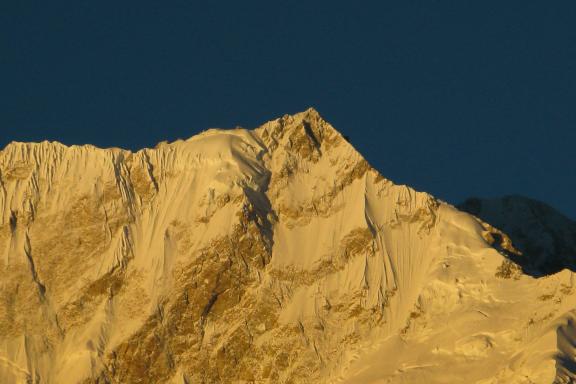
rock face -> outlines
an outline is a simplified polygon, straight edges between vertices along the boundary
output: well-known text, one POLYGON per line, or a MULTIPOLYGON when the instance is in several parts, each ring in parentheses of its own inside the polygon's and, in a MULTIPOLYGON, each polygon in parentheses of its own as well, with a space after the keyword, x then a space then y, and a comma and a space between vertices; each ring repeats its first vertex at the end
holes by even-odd
POLYGON ((0 154, 0 383, 337 383, 568 383, 574 375, 574 344, 576 340, 574 281, 569 269, 537 279, 525 273, 512 259, 519 254, 502 231, 425 193, 390 182, 373 169, 337 131, 312 110, 274 120, 254 130, 209 130, 193 138, 135 152, 45 142, 36 144, 11 143, 0 154))

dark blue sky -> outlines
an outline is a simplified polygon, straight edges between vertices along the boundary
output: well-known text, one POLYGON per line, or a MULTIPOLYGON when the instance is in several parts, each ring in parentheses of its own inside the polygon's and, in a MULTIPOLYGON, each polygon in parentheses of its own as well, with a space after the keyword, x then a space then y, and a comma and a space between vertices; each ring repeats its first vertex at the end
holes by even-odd
POLYGON ((137 149, 160 141, 188 137, 208 127, 254 127, 267 120, 313 106, 351 141, 386 177, 455 203, 469 196, 494 196, 517 193, 542 200, 576 218, 576 1, 382 1, 369 5, 359 2, 259 2, 239 1, 198 3, 194 1, 4 1, 0 3, 0 147, 13 140, 26 141, 57 140, 67 144, 88 143, 137 149))

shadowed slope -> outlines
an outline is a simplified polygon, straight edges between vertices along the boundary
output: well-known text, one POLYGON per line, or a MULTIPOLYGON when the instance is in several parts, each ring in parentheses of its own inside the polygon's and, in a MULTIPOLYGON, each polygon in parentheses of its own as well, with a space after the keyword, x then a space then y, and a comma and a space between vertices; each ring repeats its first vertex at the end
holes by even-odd
POLYGON ((508 196, 497 199, 484 199, 472 198, 459 205, 459 208, 472 214, 500 229, 510 236, 514 245, 523 253, 519 256, 512 255, 513 260, 521 266, 524 272, 534 276, 543 276, 555 273, 565 268, 575 271, 576 265, 576 223, 542 202, 520 196, 508 196))

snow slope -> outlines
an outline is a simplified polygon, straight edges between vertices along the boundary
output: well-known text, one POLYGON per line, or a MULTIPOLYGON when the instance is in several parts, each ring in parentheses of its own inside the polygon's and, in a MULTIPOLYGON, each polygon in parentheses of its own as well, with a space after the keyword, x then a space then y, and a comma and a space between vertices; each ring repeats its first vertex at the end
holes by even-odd
POLYGON ((575 300, 572 271, 566 270, 536 278, 509 260, 520 257, 503 232, 431 196, 382 178, 313 108, 269 122, 254 130, 210 130, 189 139, 135 152, 51 143, 12 143, 0 152, 0 302, 0 383, 553 383, 567 383, 574 376, 575 300))

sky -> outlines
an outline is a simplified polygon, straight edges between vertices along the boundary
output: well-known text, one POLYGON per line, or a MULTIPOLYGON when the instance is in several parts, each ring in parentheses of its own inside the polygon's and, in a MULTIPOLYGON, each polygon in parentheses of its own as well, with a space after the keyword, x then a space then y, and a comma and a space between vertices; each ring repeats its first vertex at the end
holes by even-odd
POLYGON ((375 2, 313 1, 82 1, 0 1, 0 148, 12 141, 56 140, 68 144, 89 144, 137 149, 154 146, 158 141, 186 138, 208 128, 256 127, 266 121, 313 107, 352 142, 374 167, 389 179, 427 192, 454 204, 470 196, 485 197, 519 194, 544 201, 576 219, 576 1, 381 1, 375 2))

